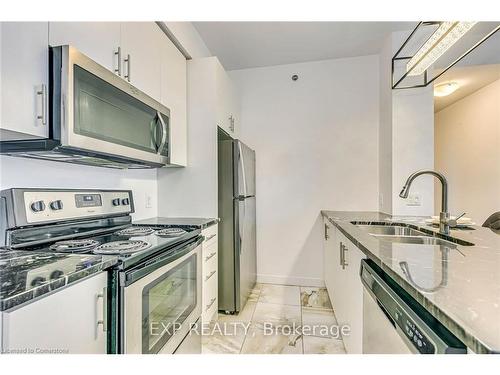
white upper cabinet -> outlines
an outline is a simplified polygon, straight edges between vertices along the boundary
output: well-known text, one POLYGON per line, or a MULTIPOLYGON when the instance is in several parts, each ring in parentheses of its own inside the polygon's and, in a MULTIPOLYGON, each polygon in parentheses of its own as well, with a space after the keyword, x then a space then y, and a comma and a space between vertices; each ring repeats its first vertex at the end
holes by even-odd
POLYGON ((172 165, 183 166, 187 165, 187 63, 185 58, 165 34, 163 35, 160 46, 161 58, 161 102, 170 109, 170 128, 172 143, 170 153, 170 161, 172 165))
POLYGON ((49 25, 49 44, 52 46, 67 45, 71 45, 80 51, 108 69, 117 73, 119 68, 118 49, 120 45, 120 22, 51 22, 49 25))
POLYGON ((161 57, 160 46, 164 39, 169 41, 165 35, 154 22, 126 22, 121 24, 121 48, 122 52, 123 72, 122 76, 132 84, 158 101, 161 101, 161 57))
POLYGON ((0 22, 0 68, 1 72, 0 77, 0 109, 0 124, 2 140, 24 138, 28 135, 36 137, 48 137, 48 22, 0 22), (25 137, 20 137, 17 133, 23 133, 25 137))
POLYGON ((223 129, 232 136, 237 138, 239 135, 240 107, 240 99, 236 88, 220 63, 217 59, 216 67, 217 95, 217 125, 223 129))

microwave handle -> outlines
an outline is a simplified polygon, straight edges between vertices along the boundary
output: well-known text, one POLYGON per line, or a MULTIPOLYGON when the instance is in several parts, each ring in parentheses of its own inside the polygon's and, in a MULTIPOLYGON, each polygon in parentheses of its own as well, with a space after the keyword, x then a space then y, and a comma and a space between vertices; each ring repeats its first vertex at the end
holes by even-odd
POLYGON ((160 112, 158 111, 157 110, 157 115, 160 122, 162 131, 161 134, 161 142, 158 148, 158 153, 161 153, 164 148, 167 141, 167 139, 168 131, 167 126, 160 112))

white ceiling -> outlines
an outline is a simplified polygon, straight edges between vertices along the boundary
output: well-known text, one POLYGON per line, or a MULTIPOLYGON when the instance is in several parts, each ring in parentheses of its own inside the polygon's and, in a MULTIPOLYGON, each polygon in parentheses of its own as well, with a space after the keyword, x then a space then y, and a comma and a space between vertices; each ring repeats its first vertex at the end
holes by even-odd
POLYGON ((500 64, 489 64, 487 65, 480 65, 460 67, 453 67, 435 81, 435 85, 447 82, 456 82, 459 84, 459 88, 450 95, 442 97, 434 97, 434 110, 437 112, 465 97, 475 92, 485 86, 499 79, 500 79, 500 64))
POLYGON ((351 57, 374 54, 378 53, 385 37, 391 32, 412 29, 416 26, 416 22, 193 22, 195 27, 213 55, 217 56, 226 69, 230 70, 259 67, 328 59, 351 57))

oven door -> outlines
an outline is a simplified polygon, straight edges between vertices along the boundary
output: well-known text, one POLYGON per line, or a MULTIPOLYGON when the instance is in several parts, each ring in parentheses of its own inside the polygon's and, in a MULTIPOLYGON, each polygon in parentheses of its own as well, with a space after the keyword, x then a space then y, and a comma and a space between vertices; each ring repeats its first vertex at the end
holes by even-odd
POLYGON ((201 315, 201 238, 194 242, 181 249, 167 255, 161 256, 125 273, 126 285, 123 289, 122 338, 123 352, 127 354, 136 353, 150 354, 161 353, 173 353, 180 344, 191 328, 201 315))
POLYGON ((60 139, 62 148, 87 151, 100 155, 118 156, 122 158, 140 161, 155 166, 161 166, 169 163, 169 122, 170 112, 168 108, 139 90, 123 79, 70 46, 52 47, 51 52, 51 65, 53 70, 54 82, 51 94, 51 103, 53 115, 51 119, 52 131, 55 137, 60 139))

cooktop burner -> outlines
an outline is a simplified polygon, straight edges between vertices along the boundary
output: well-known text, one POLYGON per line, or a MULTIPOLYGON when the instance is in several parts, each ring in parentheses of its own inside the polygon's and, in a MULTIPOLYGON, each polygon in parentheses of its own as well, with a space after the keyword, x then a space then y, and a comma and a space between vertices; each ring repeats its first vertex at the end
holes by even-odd
POLYGON ((156 233, 158 236, 163 237, 177 237, 182 235, 186 233, 186 230, 185 230, 181 228, 165 228, 160 230, 159 229, 156 233))
POLYGON ((151 244, 145 241, 139 240, 123 240, 121 241, 116 241, 105 243, 99 246, 92 251, 96 254, 101 254, 106 255, 115 254, 119 255, 124 254, 129 254, 141 251, 150 248, 151 244))
POLYGON ((101 243, 97 241, 90 239, 77 239, 71 240, 59 241, 50 246, 49 249, 57 252, 66 253, 83 253, 93 249, 97 247, 101 243))
POLYGON ((115 233, 116 235, 125 236, 144 236, 149 235, 155 232, 155 229, 154 229, 150 227, 129 227, 115 233))

